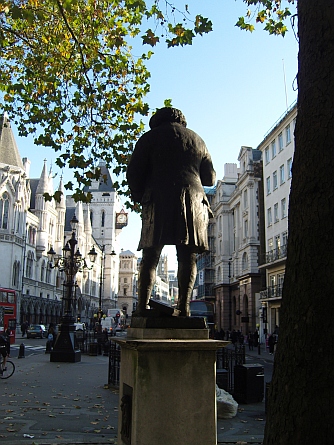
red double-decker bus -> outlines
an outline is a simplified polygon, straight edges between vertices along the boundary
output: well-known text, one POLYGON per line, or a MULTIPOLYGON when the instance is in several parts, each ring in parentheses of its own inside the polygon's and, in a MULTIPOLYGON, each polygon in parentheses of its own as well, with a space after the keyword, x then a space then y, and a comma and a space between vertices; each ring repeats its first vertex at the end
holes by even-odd
POLYGON ((10 342, 11 344, 15 343, 16 319, 17 302, 16 299, 16 291, 12 289, 0 288, 0 334, 4 333, 9 327, 10 333, 10 342))

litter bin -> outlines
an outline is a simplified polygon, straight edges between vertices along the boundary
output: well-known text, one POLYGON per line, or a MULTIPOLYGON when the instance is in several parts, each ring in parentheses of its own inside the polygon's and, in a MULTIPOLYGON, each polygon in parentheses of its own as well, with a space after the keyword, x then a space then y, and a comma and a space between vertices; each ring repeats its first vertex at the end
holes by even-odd
POLYGON ((257 403, 262 401, 264 396, 264 367, 259 364, 249 364, 247 365, 236 365, 234 368, 234 396, 235 400, 239 403, 257 403))
POLYGON ((93 342, 89 344, 89 355, 92 356, 97 356, 98 354, 97 355, 98 349, 98 344, 93 342))
POLYGON ((224 369, 217 369, 216 372, 216 383, 220 389, 222 389, 226 391, 228 391, 228 370, 224 369))

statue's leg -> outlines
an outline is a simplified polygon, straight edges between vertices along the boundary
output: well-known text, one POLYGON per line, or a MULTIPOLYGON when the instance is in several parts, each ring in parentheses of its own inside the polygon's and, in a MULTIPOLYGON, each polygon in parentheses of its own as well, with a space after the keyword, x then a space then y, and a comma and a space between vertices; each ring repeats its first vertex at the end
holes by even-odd
POLYGON ((180 316, 189 316, 189 304, 191 297, 196 278, 197 269, 196 264, 196 254, 192 246, 182 245, 175 246, 177 250, 178 264, 178 275, 177 273, 179 290, 178 304, 178 308, 180 311, 180 316))
POLYGON ((136 311, 134 313, 135 316, 143 316, 149 299, 151 295, 156 276, 156 268, 159 261, 160 256, 163 246, 157 246, 159 247, 144 248, 139 270, 138 295, 138 302, 136 311))

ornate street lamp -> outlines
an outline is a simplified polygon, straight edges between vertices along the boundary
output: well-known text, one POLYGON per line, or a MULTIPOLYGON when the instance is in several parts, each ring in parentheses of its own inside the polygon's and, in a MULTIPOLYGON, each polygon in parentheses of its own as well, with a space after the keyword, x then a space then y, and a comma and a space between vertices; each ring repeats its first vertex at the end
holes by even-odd
MULTIPOLYGON (((52 246, 47 253, 51 268, 58 268, 59 271, 65 272, 66 280, 64 284, 63 301, 63 314, 58 334, 53 349, 50 354, 50 362, 79 362, 81 359, 81 352, 75 346, 75 319, 72 312, 73 306, 73 302, 75 298, 75 290, 77 286, 75 279, 77 272, 81 272, 85 269, 92 269, 93 265, 89 267, 86 262, 85 258, 83 258, 78 248, 76 250, 77 241, 75 232, 78 222, 75 213, 70 222, 72 230, 72 236, 66 243, 62 250, 62 256, 57 256, 52 246)), ((88 255, 91 263, 95 262, 97 254, 93 246, 88 255)))
MULTIPOLYGON (((102 294, 103 286, 104 274, 104 270, 105 254, 106 256, 105 249, 106 245, 101 245, 97 244, 100 249, 102 253, 101 262, 100 278, 99 295, 99 304, 98 313, 93 315, 95 319, 96 319, 100 326, 102 318, 105 318, 105 314, 103 313, 102 304, 102 294)), ((110 254, 111 256, 115 256, 116 254, 115 250, 112 247, 112 250, 110 254)), ((93 249, 95 250, 94 247, 93 245, 93 249)))

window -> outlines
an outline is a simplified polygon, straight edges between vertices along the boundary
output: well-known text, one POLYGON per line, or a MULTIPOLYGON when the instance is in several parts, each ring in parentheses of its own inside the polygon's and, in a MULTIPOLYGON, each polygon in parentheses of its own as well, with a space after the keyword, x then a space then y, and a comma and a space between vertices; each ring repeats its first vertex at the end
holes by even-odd
POLYGON ((33 267, 34 255, 32 251, 29 251, 27 255, 26 272, 26 277, 28 278, 32 278, 32 271, 33 267))
POLYGON ((9 196, 7 192, 4 192, 0 200, 0 229, 8 229, 9 206, 9 196))
POLYGON ((281 132, 278 136, 278 141, 279 149, 280 153, 283 149, 283 135, 281 132))
POLYGON ((218 269, 217 276, 218 283, 221 282, 221 268, 219 265, 218 269))
POLYGON ((41 273, 40 278, 41 282, 44 282, 45 272, 45 262, 44 259, 41 265, 41 273))
POLYGON ((268 241, 268 251, 274 250, 273 249, 273 240, 271 237, 268 241))
POLYGON ((245 190, 244 193, 244 208, 247 208, 248 204, 248 197, 247 190, 245 190))
POLYGON ((272 158, 276 157, 276 142, 274 139, 271 144, 272 152, 272 158))
POLYGON ((280 249, 280 244, 281 246, 280 241, 280 235, 276 235, 278 236, 275 236, 275 247, 276 249, 280 249))
POLYGON ((124 283, 127 283, 127 278, 124 278, 124 283))
POLYGON ((286 198, 285 198, 281 200, 281 214, 282 218, 285 218, 287 216, 286 209, 286 198))
POLYGON ((284 165, 281 165, 280 168, 280 184, 282 185, 285 181, 285 172, 284 165))
POLYGON ((36 229, 30 226, 29 225, 28 234, 28 243, 32 245, 34 245, 36 240, 36 229))
POLYGON ((48 263, 46 267, 46 283, 50 284, 51 282, 51 269, 49 263, 48 263))
POLYGON ((288 178, 291 179, 292 175, 292 158, 290 158, 287 162, 287 166, 288 178))
POLYGON ((90 221, 92 228, 93 226, 93 211, 90 211, 90 221))
POLYGON ((270 155, 269 148, 268 145, 265 149, 265 162, 267 165, 270 161, 270 155))
POLYGON ((242 269, 244 270, 248 268, 248 256, 246 252, 244 252, 242 259, 242 269))
POLYGON ((272 224, 272 209, 270 208, 268 208, 267 213, 268 226, 271 226, 272 224))
POLYGON ((266 181, 267 193, 268 194, 272 193, 271 192, 270 177, 267 177, 266 181))
POLYGON ((282 246, 286 246, 287 244, 288 236, 288 232, 286 231, 282 233, 282 246))
POLYGON ((18 287, 19 283, 19 279, 20 263, 19 261, 15 261, 13 265, 13 269, 12 284, 14 287, 18 287))
POLYGON ((248 236, 248 220, 245 220, 244 225, 244 237, 247 238, 248 236))
POLYGON ((101 220, 101 227, 104 227, 105 223, 105 213, 106 212, 102 211, 101 220))
POLYGON ((275 203, 274 206, 274 220, 276 223, 279 219, 278 214, 278 203, 275 203))
POLYGON ((274 173, 273 171, 273 190, 277 189, 278 185, 277 172, 276 170, 274 173))
POLYGON ((286 138, 286 145, 288 145, 291 141, 291 135, 290 124, 285 128, 286 138))

